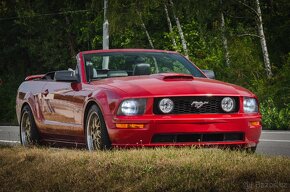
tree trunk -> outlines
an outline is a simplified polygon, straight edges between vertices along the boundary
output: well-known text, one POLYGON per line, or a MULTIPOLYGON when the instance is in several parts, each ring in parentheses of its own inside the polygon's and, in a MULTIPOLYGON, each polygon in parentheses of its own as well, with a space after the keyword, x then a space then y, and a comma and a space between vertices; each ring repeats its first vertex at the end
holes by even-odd
POLYGON ((270 62, 267 46, 265 37, 264 32, 262 19, 262 15, 260 5, 259 0, 256 0, 256 8, 258 16, 257 22, 258 32, 260 37, 260 41, 263 54, 265 68, 267 73, 267 77, 269 78, 273 76, 273 75, 270 62))
POLYGON ((138 13, 141 23, 141 25, 143 29, 144 30, 150 45, 153 50, 154 48, 153 42, 148 31, 144 22, 142 18, 142 16, 141 11, 140 13, 137 9, 137 15, 138 13))
POLYGON ((228 47, 228 43, 226 35, 225 23, 223 11, 221 11, 221 32, 223 45, 224 51, 224 56, 227 68, 228 67, 230 66, 229 50, 228 47))
POLYGON ((171 7, 172 7, 173 15, 175 19, 179 34, 181 39, 182 45, 184 52, 184 53, 187 58, 189 57, 188 54, 187 42, 186 42, 182 28, 182 27, 178 18, 175 13, 174 5, 172 0, 169 0, 171 7))
POLYGON ((177 46, 175 38, 172 36, 173 32, 172 24, 170 19, 167 7, 165 3, 164 2, 164 7, 165 11, 168 24, 169 30, 171 34, 170 33, 172 41, 174 48, 178 47, 177 46))
POLYGON ((104 16, 103 31, 103 49, 109 49, 109 23, 107 17, 107 16, 108 0, 104 0, 104 16))
MULTIPOLYGON (((74 39, 72 35, 69 30, 67 31, 68 37, 68 43, 71 57, 74 58, 76 55, 75 48, 75 44, 74 39)), ((71 25, 68 17, 66 16, 65 15, 65 19, 67 27, 69 28, 70 24, 71 25)))
MULTIPOLYGON (((103 50, 109 49, 109 22, 107 18, 108 1, 109 0, 104 0, 104 15, 103 32, 103 50)), ((110 57, 106 56, 104 58, 103 56, 102 69, 109 69, 109 58, 110 57)))

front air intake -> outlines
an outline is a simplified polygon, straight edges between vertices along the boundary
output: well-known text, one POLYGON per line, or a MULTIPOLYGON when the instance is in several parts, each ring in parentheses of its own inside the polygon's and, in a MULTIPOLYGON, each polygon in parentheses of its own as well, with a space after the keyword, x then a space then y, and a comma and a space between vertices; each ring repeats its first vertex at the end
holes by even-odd
POLYGON ((244 133, 240 132, 230 132, 228 133, 189 133, 169 134, 158 134, 154 135, 151 141, 153 143, 177 143, 196 142, 237 142, 244 141, 244 133))
POLYGON ((183 81, 189 81, 193 80, 193 77, 191 76, 167 76, 163 78, 163 80, 168 81, 180 81, 178 80, 183 81))

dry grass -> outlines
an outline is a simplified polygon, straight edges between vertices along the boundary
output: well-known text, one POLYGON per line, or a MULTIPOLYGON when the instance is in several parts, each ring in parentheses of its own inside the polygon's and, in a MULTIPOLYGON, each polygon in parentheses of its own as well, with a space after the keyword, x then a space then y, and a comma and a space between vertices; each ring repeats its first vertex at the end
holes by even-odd
POLYGON ((0 147, 0 191, 117 191, 265 191, 266 187, 268 191, 289 191, 290 187, 290 159, 285 157, 270 157, 233 151, 214 149, 171 148, 120 150, 115 150, 103 152, 90 152, 78 150, 37 148, 7 147, 0 147))

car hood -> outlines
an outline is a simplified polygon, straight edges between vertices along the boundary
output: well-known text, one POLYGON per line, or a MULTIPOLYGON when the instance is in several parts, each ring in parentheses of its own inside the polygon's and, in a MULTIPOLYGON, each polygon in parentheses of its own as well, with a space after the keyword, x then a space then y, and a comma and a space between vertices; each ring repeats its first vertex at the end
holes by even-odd
POLYGON ((251 97, 255 95, 248 90, 241 87, 231 84, 215 80, 204 78, 194 78, 190 75, 177 74, 173 73, 167 73, 165 74, 159 74, 139 76, 135 76, 114 78, 110 78, 98 81, 91 82, 92 84, 99 85, 106 85, 118 89, 122 90, 125 95, 124 96, 134 97, 153 96, 165 96, 196 95, 218 95, 241 96, 246 96, 251 97))

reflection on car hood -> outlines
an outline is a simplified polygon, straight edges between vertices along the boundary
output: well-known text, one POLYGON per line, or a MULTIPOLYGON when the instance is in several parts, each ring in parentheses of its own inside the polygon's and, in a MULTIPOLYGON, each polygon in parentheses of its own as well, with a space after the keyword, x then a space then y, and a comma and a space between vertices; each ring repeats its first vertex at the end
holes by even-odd
POLYGON ((110 78, 98 81, 91 82, 94 84, 100 84, 110 86, 115 88, 120 89, 126 93, 130 97, 157 96, 168 96, 195 95, 221 95, 244 96, 255 96, 249 91, 241 87, 231 84, 215 80, 203 78, 191 78, 187 75, 174 74, 170 73, 171 74, 161 74, 153 75, 135 76, 114 78, 110 78))

